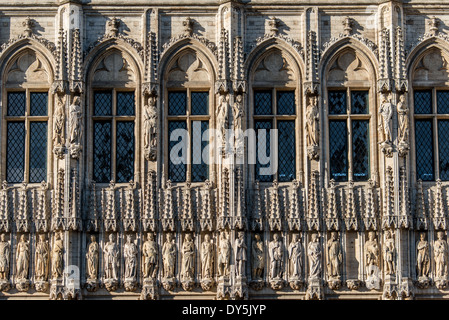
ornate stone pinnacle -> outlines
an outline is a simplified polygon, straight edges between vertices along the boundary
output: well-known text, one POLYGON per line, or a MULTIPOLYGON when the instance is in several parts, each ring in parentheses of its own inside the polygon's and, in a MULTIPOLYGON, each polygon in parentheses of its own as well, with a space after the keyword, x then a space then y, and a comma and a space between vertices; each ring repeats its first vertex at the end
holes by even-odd
POLYGON ((346 36, 350 36, 352 34, 353 28, 353 19, 349 17, 346 17, 342 22, 342 23, 344 27, 344 33, 346 36))
POLYGON ((438 28, 440 23, 439 19, 434 16, 429 20, 428 19, 428 24, 430 27, 430 32, 433 36, 437 36, 439 32, 439 28, 438 28))
POLYGON ((271 17, 269 21, 268 20, 268 24, 270 28, 270 35, 272 36, 276 36, 279 32, 280 21, 275 17, 271 17))
POLYGON ((184 30, 184 34, 187 36, 192 36, 193 33, 194 21, 192 18, 188 17, 183 21, 184 30))
POLYGON ((120 19, 113 17, 112 19, 107 22, 108 30, 108 35, 111 37, 115 37, 118 35, 120 24, 120 19))
POLYGON ((28 15, 27 17, 22 23, 23 27, 25 28, 24 31, 24 35, 30 38, 33 33, 33 28, 35 27, 35 23, 33 19, 31 19, 28 15))

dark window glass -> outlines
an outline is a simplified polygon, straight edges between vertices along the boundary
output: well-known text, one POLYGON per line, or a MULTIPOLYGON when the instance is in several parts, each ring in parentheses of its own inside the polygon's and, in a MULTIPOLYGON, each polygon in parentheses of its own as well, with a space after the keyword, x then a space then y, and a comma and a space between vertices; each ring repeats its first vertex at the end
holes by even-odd
POLYGON ((120 116, 134 116, 135 114, 135 97, 134 92, 118 92, 117 95, 117 115, 120 116))
POLYGON ((293 91, 278 91, 277 94, 277 114, 282 115, 294 115, 295 113, 295 92, 293 91))
POLYGON ((186 91, 178 91, 176 92, 169 92, 168 95, 168 114, 171 115, 186 115, 187 107, 187 95, 186 91))
POLYGON ((437 100, 438 106, 437 104, 438 113, 441 114, 449 114, 449 91, 437 91, 437 100))
POLYGON ((29 182, 34 183, 38 183, 46 180, 47 138, 47 122, 30 122, 30 163, 29 182))
POLYGON ((6 175, 6 180, 11 183, 22 182, 24 179, 25 155, 25 122, 7 122, 7 151, 6 160, 7 164, 6 175))
POLYGON ((192 133, 191 137, 192 141, 191 143, 192 149, 192 182, 205 182, 209 175, 209 171, 208 164, 204 160, 203 156, 208 158, 208 149, 207 147, 209 142, 207 133, 205 133, 207 129, 208 131, 209 125, 208 121, 192 121, 192 133), (205 141, 201 141, 204 139, 205 141), (197 134, 200 133, 200 135, 197 134))
POLYGON ((329 109, 329 114, 346 114, 347 112, 346 103, 347 105, 347 96, 346 91, 329 91, 328 93, 329 109))
POLYGON ((352 91, 351 94, 351 102, 352 104, 351 109, 351 113, 354 114, 368 114, 369 112, 369 95, 368 91, 352 91))
MULTIPOLYGON (((26 93, 24 92, 9 92, 7 96, 8 100, 7 109, 8 107, 7 114, 9 116, 23 116, 25 115, 26 105, 26 93)), ((22 179, 23 181, 23 176, 22 179)))
POLYGON ((278 158, 279 156, 278 165, 278 176, 280 182, 291 181, 295 179, 295 121, 278 121, 278 158))
POLYGON ((93 171, 94 181, 102 183, 109 182, 111 178, 111 122, 110 121, 94 121, 94 139, 93 148, 94 156, 93 171))
POLYGON ((433 155, 433 137, 432 120, 415 120, 415 128, 416 154, 417 178, 425 181, 434 180, 433 155))
POLYGON ((432 112, 432 91, 430 90, 415 90, 414 93, 414 113, 417 114, 431 114, 432 112))
POLYGON ((348 142, 347 128, 346 121, 329 121, 329 136, 330 158, 330 169, 331 179, 334 179, 336 181, 348 181, 348 161, 347 157, 348 151, 347 140, 348 142))
POLYGON ((449 120, 439 120, 438 123, 439 150, 439 155, 440 175, 440 179, 445 181, 449 180, 449 120))
POLYGON ((255 91, 254 94, 254 114, 257 115, 271 115, 272 113, 272 92, 270 91, 265 90, 263 91, 255 91))
POLYGON ((95 92, 94 95, 94 115, 99 116, 107 116, 112 115, 112 92, 108 91, 102 91, 100 92, 95 92))
POLYGON ((207 92, 192 92, 191 95, 191 114, 194 115, 208 115, 209 103, 209 93, 207 92))
POLYGON ((128 182, 133 180, 134 172, 134 129, 134 122, 128 121, 120 121, 116 123, 117 136, 116 145, 116 165, 117 167, 116 172, 117 182, 128 182))
POLYGON ((30 115, 33 116, 45 116, 47 115, 48 95, 46 92, 42 93, 43 92, 34 92, 30 93, 30 115))
POLYGON ((352 123, 352 130, 353 138, 352 142, 353 146, 353 181, 367 181, 369 178, 369 120, 353 120, 352 123))
POLYGON ((186 172, 187 174, 186 159, 187 148, 186 144, 187 134, 186 129, 187 131, 186 121, 169 121, 168 125, 169 137, 169 168, 168 173, 169 179, 173 182, 182 182, 186 181, 186 172), (176 129, 181 129, 184 131, 177 131, 180 134, 174 133, 172 138, 172 134, 176 129), (171 149, 176 148, 175 151, 171 149))
POLYGON ((272 162, 268 159, 263 158, 271 158, 270 141, 270 129, 272 129, 272 124, 271 119, 267 121, 255 121, 256 139, 256 173, 255 171, 256 180, 263 182, 273 182, 273 175, 267 174, 262 174, 265 172, 261 172, 261 168, 268 168, 272 162), (262 159, 262 163, 260 162, 262 159))

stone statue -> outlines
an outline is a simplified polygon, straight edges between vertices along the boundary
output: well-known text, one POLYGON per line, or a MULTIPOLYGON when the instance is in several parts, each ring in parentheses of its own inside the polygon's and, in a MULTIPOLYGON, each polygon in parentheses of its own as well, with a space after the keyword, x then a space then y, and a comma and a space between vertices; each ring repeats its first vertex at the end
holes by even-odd
POLYGON ((99 246, 94 235, 91 235, 91 241, 88 247, 87 254, 86 252, 87 270, 87 278, 92 280, 96 280, 97 278, 98 273, 99 253, 99 246))
POLYGON ((144 149, 149 153, 151 158, 153 158, 157 143, 157 120, 158 118, 156 106, 156 96, 149 96, 148 102, 144 107, 143 119, 144 121, 143 125, 144 139, 144 149))
POLYGON ((342 262, 342 254, 337 232, 331 232, 331 237, 327 243, 327 248, 328 258, 327 265, 328 275, 333 278, 339 278, 341 273, 340 269, 342 262))
POLYGON ((57 99, 56 100, 56 105, 54 114, 53 119, 53 135, 54 133, 53 143, 55 147, 62 147, 64 144, 64 135, 65 115, 65 111, 64 100, 58 95, 56 95, 57 99))
POLYGON ((319 235, 315 233, 311 235, 311 240, 309 243, 308 248, 308 252, 307 252, 309 260, 309 279, 316 279, 320 278, 322 270, 322 265, 321 261, 322 253, 320 244, 318 236, 319 235))
POLYGON ((383 131, 383 142, 386 143, 391 143, 392 139, 391 121, 393 113, 391 101, 391 96, 387 96, 386 94, 382 94, 382 99, 379 110, 379 113, 381 116, 380 126, 383 131))
POLYGON ((262 275, 264 267, 264 245, 262 240, 261 239, 259 234, 255 234, 254 239, 252 243, 252 279, 254 280, 258 280, 262 279, 262 275))
POLYGON ((383 248, 384 257, 385 265, 385 274, 390 275, 394 275, 395 273, 395 258, 396 252, 394 240, 393 236, 390 230, 387 230, 385 236, 385 242, 383 248))
POLYGON ((163 262, 164 270, 164 274, 165 278, 173 278, 174 276, 175 267, 176 259, 176 248, 175 239, 173 238, 171 233, 167 233, 165 242, 162 249, 163 262))
POLYGON ((290 268, 290 276, 293 278, 301 278, 302 262, 302 245, 299 238, 299 234, 293 234, 291 243, 290 243, 288 251, 289 256, 290 268))
POLYGON ((29 247, 29 241, 26 240, 26 237, 23 233, 20 238, 20 241, 17 245, 16 256, 16 278, 20 280, 25 280, 28 278, 29 260, 30 256, 29 247))
POLYGON ((212 278, 213 274, 214 251, 214 246, 210 239, 210 236, 211 235, 207 234, 204 236, 204 240, 202 244, 201 253, 202 275, 203 278, 212 278))
POLYGON ((427 240, 426 242, 426 237, 425 233, 421 233, 420 235, 420 239, 417 243, 416 245, 417 255, 417 273, 418 277, 427 277, 430 269, 430 265, 429 246, 427 240))
POLYGON ((147 241, 143 243, 142 254, 143 258, 142 261, 143 267, 142 265, 143 274, 144 278, 156 278, 158 251, 157 244, 154 240, 154 236, 152 233, 148 233, 147 237, 147 241))
POLYGON ((226 232, 222 232, 220 235, 220 239, 218 257, 218 268, 219 276, 225 276, 229 275, 230 256, 231 252, 231 245, 226 232))
POLYGON ((272 279, 281 278, 283 274, 283 248, 282 243, 279 238, 279 234, 275 233, 273 236, 273 240, 269 243, 270 268, 270 276, 272 279))
POLYGON ((219 97, 219 101, 217 111, 217 129, 220 132, 221 136, 222 145, 225 145, 226 133, 226 129, 228 129, 229 117, 229 95, 223 94, 222 93, 219 97))
POLYGON ((309 99, 309 103, 306 110, 306 128, 307 146, 311 147, 312 146, 318 146, 319 142, 319 113, 317 100, 317 96, 311 96, 309 99))
POLYGON ((379 266, 379 255, 380 251, 375 232, 371 230, 368 234, 368 239, 365 243, 364 247, 365 255, 365 261, 366 271, 367 275, 369 275, 376 271, 372 270, 374 266, 378 268, 379 266))
POLYGON ((6 236, 3 232, 0 236, 0 280, 7 280, 8 278, 9 271, 10 265, 10 252, 11 250, 9 241, 6 241, 6 236))
POLYGON ((244 232, 238 232, 238 237, 235 241, 235 249, 234 247, 235 253, 236 275, 238 277, 244 277, 245 275, 245 267, 247 259, 247 251, 246 253, 247 248, 244 237, 245 236, 244 232))
POLYGON ((80 98, 79 96, 75 96, 69 110, 70 114, 69 120, 70 126, 70 143, 76 145, 80 145, 83 131, 82 113, 82 110, 80 104, 80 98))
POLYGON ((444 231, 437 231, 437 240, 434 244, 434 249, 436 276, 438 278, 446 279, 448 275, 448 245, 446 240, 444 240, 444 231))
POLYGON ((409 109, 405 101, 405 94, 401 94, 403 95, 400 95, 399 101, 397 105, 397 111, 399 116, 398 119, 398 126, 399 130, 398 139, 399 144, 403 143, 408 144, 409 128, 409 122, 408 115, 409 109))
POLYGON ((55 279, 62 277, 63 273, 63 256, 64 246, 63 241, 60 234, 56 233, 51 255, 52 265, 52 277, 55 279))
POLYGON ((125 278, 130 279, 136 278, 137 251, 138 253, 137 247, 133 241, 132 242, 132 237, 129 233, 126 237, 127 238, 127 242, 126 242, 124 247, 125 269, 125 278))
POLYGON ((181 278, 186 279, 193 279, 194 277, 194 258, 195 252, 194 243, 192 237, 190 233, 187 233, 184 240, 182 248, 182 255, 181 274, 181 278))
POLYGON ((235 144, 235 148, 239 153, 243 150, 243 146, 244 140, 242 128, 242 120, 244 113, 243 105, 242 103, 242 99, 243 99, 241 94, 240 94, 236 96, 235 100, 236 100, 233 107, 233 118, 234 126, 235 144))
POLYGON ((45 238, 45 234, 39 234, 39 240, 36 245, 35 254, 35 279, 38 281, 46 281, 48 275, 49 265, 50 251, 48 242, 45 238))
POLYGON ((115 241, 114 240, 114 235, 110 233, 109 238, 109 242, 106 243, 104 249, 104 265, 105 279, 118 279, 118 272, 117 272, 119 265, 119 252, 118 247, 115 241))

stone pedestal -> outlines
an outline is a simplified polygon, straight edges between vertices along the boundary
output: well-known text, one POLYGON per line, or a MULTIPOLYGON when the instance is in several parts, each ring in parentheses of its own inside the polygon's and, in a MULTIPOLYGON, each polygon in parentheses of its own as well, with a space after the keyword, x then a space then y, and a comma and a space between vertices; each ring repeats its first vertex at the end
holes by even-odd
POLYGON ((139 300, 154 300, 158 299, 159 293, 158 295, 157 282, 155 279, 144 279, 143 284, 142 290, 140 295, 139 300))
POLYGON ((217 299, 221 300, 230 299, 232 294, 232 287, 230 283, 229 277, 225 276, 221 276, 218 280, 217 287, 217 299))
POLYGON ((307 291, 305 296, 305 300, 321 300, 325 297, 324 296, 321 279, 317 278, 313 278, 308 280, 308 286, 307 291))
POLYGON ((232 298, 235 299, 243 299, 247 300, 248 298, 248 293, 247 278, 245 277, 237 276, 233 287, 232 298))

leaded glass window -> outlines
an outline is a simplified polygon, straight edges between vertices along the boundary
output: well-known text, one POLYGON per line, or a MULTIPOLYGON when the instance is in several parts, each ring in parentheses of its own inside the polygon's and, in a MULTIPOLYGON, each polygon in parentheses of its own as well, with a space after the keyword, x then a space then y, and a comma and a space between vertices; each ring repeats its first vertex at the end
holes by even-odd
POLYGON ((169 180, 177 183, 190 181, 193 182, 204 182, 209 179, 209 113, 210 104, 209 91, 203 90, 198 90, 190 89, 167 91, 168 100, 167 110, 168 140, 167 160, 168 176, 169 180))
POLYGON ((343 90, 328 90, 328 97, 329 119, 329 158, 330 178, 337 182, 354 181, 367 181, 370 177, 370 138, 369 130, 370 122, 369 99, 369 90, 353 90, 349 89, 343 90))
POLYGON ((22 91, 7 92, 6 128, 7 132, 6 145, 6 180, 11 183, 18 183, 24 181, 30 183, 40 183, 47 180, 48 118, 48 92, 37 92, 26 90, 22 91))
POLYGON ((135 142, 135 127, 134 123, 136 110, 135 105, 135 93, 132 91, 118 91, 114 89, 110 90, 94 91, 93 112, 93 180, 99 183, 107 183, 112 180, 118 183, 124 183, 134 180, 135 142))
POLYGON ((280 182, 287 182, 296 179, 296 132, 295 128, 296 114, 296 95, 294 90, 264 89, 254 91, 254 126, 256 137, 256 154, 255 179, 262 182, 272 182, 275 178, 280 182), (277 139, 276 150, 272 150, 272 140, 276 131, 277 133, 277 139), (275 172, 267 171, 269 167, 273 168, 275 172), (277 169, 274 165, 273 161, 277 161, 277 169))

